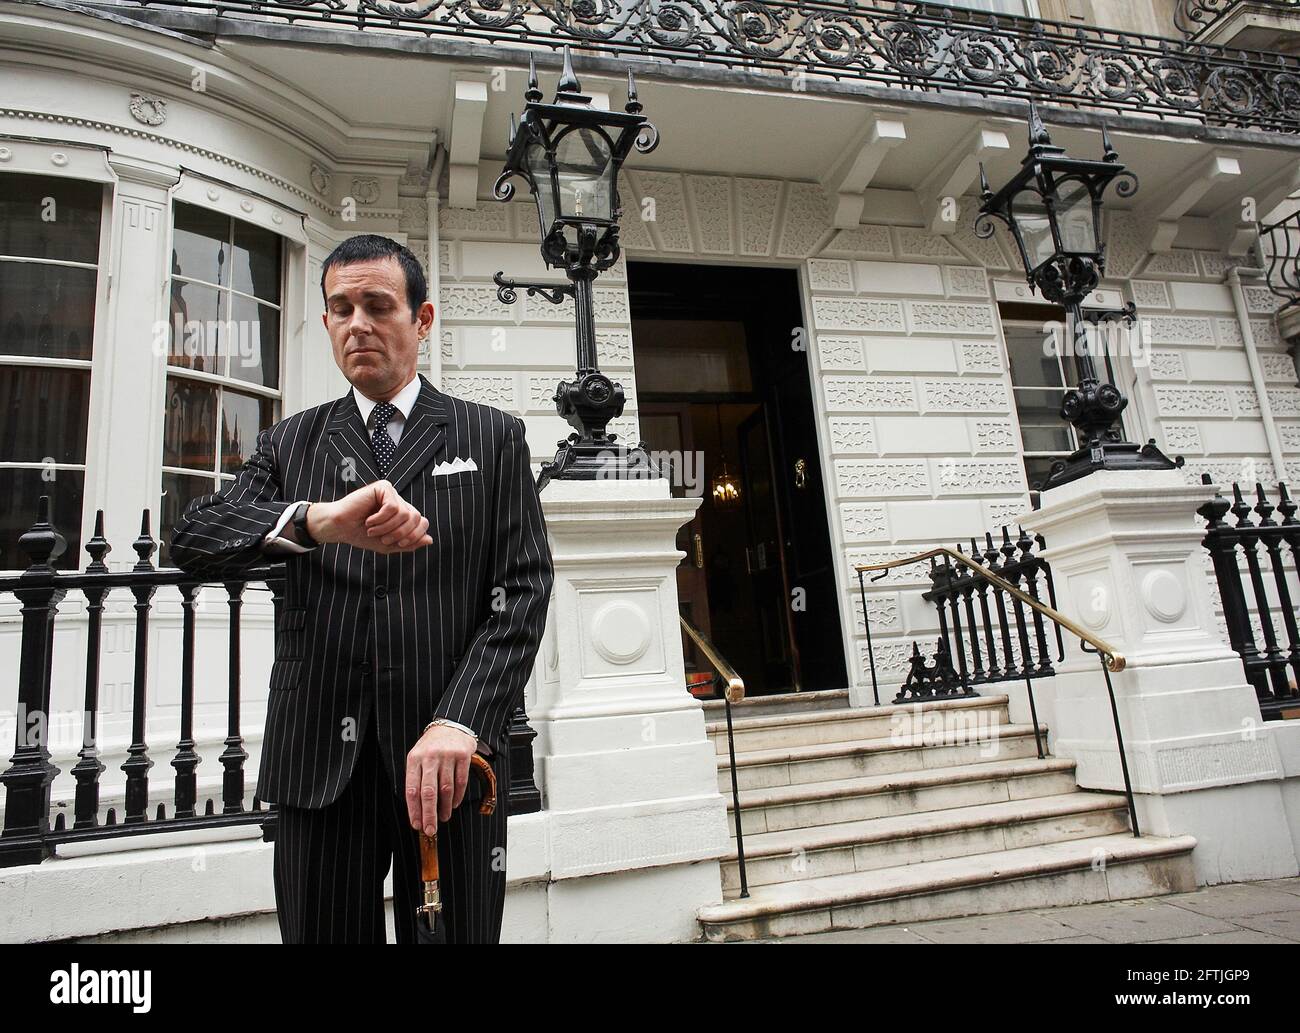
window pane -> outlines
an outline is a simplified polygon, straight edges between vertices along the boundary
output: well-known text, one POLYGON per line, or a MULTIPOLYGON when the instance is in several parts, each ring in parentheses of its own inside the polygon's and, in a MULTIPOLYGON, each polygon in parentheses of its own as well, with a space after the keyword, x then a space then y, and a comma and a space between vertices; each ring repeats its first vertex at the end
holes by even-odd
POLYGON ((97 183, 70 179, 19 174, 2 174, 0 178, 0 255, 94 263, 98 262, 103 187, 97 183))
POLYGON ((275 405, 273 401, 224 389, 222 396, 222 472, 235 473, 254 450, 258 433, 275 422, 275 405))
POLYGON ((232 276, 232 284, 235 290, 254 295, 261 300, 276 304, 280 303, 281 253, 281 237, 266 230, 235 219, 232 276))
POLYGON ((0 461, 32 462, 85 463, 90 375, 89 370, 48 368, 0 365, 0 461))
POLYGON ((1026 420, 1022 414, 1021 425, 1024 452, 1040 452, 1064 454, 1073 451, 1073 437, 1070 425, 1056 419, 1049 423, 1026 420))
POLYGON ((172 529, 183 513, 185 507, 191 499, 217 490, 216 478, 169 473, 165 472, 162 476, 161 523, 160 539, 161 545, 159 566, 175 566, 169 556, 169 543, 172 529))
POLYGON ((1016 386, 1062 386, 1062 377, 1054 346, 1049 334, 1036 330, 1021 328, 1008 328, 1005 333, 1012 380, 1016 386))
POLYGON ((51 520, 67 541, 67 549, 53 564, 60 569, 75 569, 89 559, 80 552, 81 544, 80 531, 84 478, 82 471, 55 470, 55 480, 46 480, 42 470, 16 469, 0 469, 0 568, 12 570, 26 569, 31 560, 18 548, 18 540, 37 519, 39 497, 46 494, 51 500, 51 520))
POLYGON ((231 353, 229 376, 251 383, 271 388, 278 388, 280 329, 280 315, 279 311, 238 295, 231 295, 232 319, 227 347, 231 353))
POLYGON ((170 365, 221 374, 225 372, 222 366, 227 328, 222 325, 224 307, 229 294, 216 288, 173 279, 170 308, 168 361, 170 365))
POLYGON ((178 202, 175 206, 172 274, 228 286, 230 219, 225 215, 178 202))
POLYGON ((51 265, 0 261, 0 354, 60 358, 91 359, 96 295, 96 270, 51 265))
POLYGON ((215 471, 216 465, 217 388, 177 377, 168 377, 164 423, 164 442, 163 465, 202 471, 215 471))

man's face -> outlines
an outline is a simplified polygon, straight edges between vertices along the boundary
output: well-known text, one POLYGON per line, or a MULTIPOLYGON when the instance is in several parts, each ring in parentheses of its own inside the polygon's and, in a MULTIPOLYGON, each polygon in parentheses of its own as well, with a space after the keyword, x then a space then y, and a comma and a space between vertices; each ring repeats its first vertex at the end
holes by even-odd
POLYGON ((330 267, 325 279, 326 308, 322 319, 330 337, 335 361, 347 380, 371 399, 387 401, 402 389, 415 375, 420 340, 432 329, 434 306, 426 301, 413 317, 408 301, 404 274, 397 258, 392 257, 330 267))

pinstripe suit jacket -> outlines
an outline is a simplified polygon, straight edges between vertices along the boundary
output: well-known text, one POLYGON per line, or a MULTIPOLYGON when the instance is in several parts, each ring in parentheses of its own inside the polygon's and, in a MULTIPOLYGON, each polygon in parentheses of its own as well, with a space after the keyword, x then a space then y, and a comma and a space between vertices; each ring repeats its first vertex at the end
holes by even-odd
MULTIPOLYGON (((521 420, 503 411, 444 394, 421 375, 421 388, 389 467, 388 481, 428 519, 432 544, 413 552, 386 556, 335 543, 287 557, 287 590, 277 630, 257 791, 260 800, 298 807, 319 808, 337 799, 352 773, 367 714, 374 713, 382 758, 399 793, 405 785, 405 757, 431 719, 441 716, 468 726, 495 752, 508 750, 508 723, 523 694, 541 638, 553 581, 552 559, 521 420), (433 476, 432 467, 455 458, 472 458, 478 469, 433 476)), ((295 500, 332 501, 381 477, 352 391, 337 401, 296 414, 263 432, 236 480, 220 493, 193 499, 171 535, 171 555, 179 567, 204 577, 225 576, 267 560, 261 545, 287 505, 295 500)))

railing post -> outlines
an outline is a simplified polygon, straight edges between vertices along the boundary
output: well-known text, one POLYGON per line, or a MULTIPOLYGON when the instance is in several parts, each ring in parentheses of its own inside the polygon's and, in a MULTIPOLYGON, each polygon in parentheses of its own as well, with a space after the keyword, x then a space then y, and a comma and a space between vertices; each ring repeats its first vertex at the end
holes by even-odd
MULTIPOLYGON (((102 624, 103 602, 109 591, 107 586, 96 586, 83 589, 87 604, 88 623, 87 636, 87 662, 83 711, 83 742, 78 761, 71 770, 76 782, 74 809, 74 828, 94 827, 98 821, 99 797, 99 780, 106 766, 101 762, 97 739, 98 717, 99 673, 102 641, 102 624)), ((103 510, 96 514, 94 534, 85 547, 92 560, 86 567, 86 573, 109 573, 104 558, 112 548, 103 536, 103 510)))
POLYGON ((176 772, 174 801, 176 818, 194 817, 197 802, 196 769, 201 760, 196 750, 193 729, 194 693, 194 660, 196 629, 195 602, 201 586, 196 582, 185 582, 177 586, 181 595, 182 615, 181 701, 181 729, 176 753, 171 762, 176 772))
POLYGON ((15 594, 22 604, 22 623, 15 745, 8 769, 0 777, 6 791, 3 832, 0 836, 0 865, 9 866, 38 863, 53 854, 53 848, 43 839, 49 830, 51 785, 58 772, 50 760, 48 746, 53 628, 57 609, 65 594, 52 563, 66 550, 66 541, 50 520, 50 498, 42 495, 36 523, 19 539, 19 546, 31 561, 15 594))
POLYGON ((219 758, 223 766, 223 813, 237 813, 243 810, 244 780, 244 764, 249 754, 244 750, 240 725, 241 717, 241 630, 242 596, 247 582, 240 580, 224 581, 230 615, 228 663, 228 724, 225 748, 219 758))
MULTIPOLYGON (((125 823, 147 821, 148 793, 148 773, 154 762, 149 758, 146 738, 146 719, 149 625, 152 598, 156 591, 156 583, 146 576, 133 582, 130 589, 134 597, 136 614, 132 712, 132 741, 128 749, 128 757, 120 768, 126 773, 125 800, 125 823)), ((150 511, 143 511, 140 534, 132 546, 139 558, 133 569, 134 574, 147 575, 155 571, 151 558, 158 547, 150 532, 150 511)))

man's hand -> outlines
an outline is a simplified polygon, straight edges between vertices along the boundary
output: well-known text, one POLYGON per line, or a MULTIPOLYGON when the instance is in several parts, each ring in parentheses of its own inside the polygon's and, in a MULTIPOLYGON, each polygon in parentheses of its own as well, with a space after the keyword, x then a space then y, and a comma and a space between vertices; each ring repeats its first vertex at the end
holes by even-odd
POLYGON ((408 754, 406 764, 405 796, 411 826, 431 836, 436 832, 436 823, 450 820, 452 811, 461 804, 467 788, 471 758, 477 748, 477 738, 447 725, 434 725, 427 730, 408 754))
POLYGON ((312 502, 307 515, 307 531, 317 542, 346 544, 384 554, 407 552, 432 544, 432 538, 426 533, 430 524, 415 507, 400 497, 389 481, 381 480, 361 487, 335 502, 312 502))

